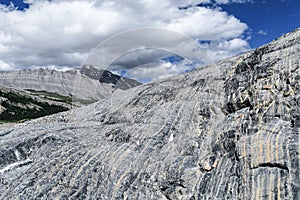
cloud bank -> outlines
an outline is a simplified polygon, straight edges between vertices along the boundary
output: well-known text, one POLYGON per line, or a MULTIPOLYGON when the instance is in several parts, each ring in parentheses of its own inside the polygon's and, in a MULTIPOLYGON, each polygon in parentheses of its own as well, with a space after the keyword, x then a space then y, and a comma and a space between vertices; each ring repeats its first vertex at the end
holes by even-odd
MULTIPOLYGON (((30 7, 26 10, 22 11, 15 9, 13 5, 7 6, 0 6, 0 70, 7 70, 27 67, 40 66, 77 67, 86 59, 90 51, 99 43, 111 36, 115 34, 137 28, 152 27, 161 27, 187 35, 198 41, 209 41, 209 45, 204 46, 213 60, 221 59, 249 49, 249 44, 245 38, 244 34, 248 26, 237 18, 229 14, 222 10, 217 6, 209 7, 205 5, 209 3, 216 5, 220 4, 252 2, 248 0, 190 0, 186 1, 172 0, 140 0, 134 1, 128 0, 118 1, 100 0, 102 1, 86 0, 54 0, 50 1, 44 0, 27 0, 26 3, 30 3, 30 7), (187 7, 184 9, 178 9, 181 7, 187 7)), ((165 68, 171 64, 163 62, 159 64, 165 68)), ((149 54, 145 58, 146 62, 149 62, 149 54)), ((121 61, 126 65, 126 59, 121 61)), ((139 59, 143 60, 143 53, 139 59)), ((154 61, 158 57, 154 56, 154 61)))

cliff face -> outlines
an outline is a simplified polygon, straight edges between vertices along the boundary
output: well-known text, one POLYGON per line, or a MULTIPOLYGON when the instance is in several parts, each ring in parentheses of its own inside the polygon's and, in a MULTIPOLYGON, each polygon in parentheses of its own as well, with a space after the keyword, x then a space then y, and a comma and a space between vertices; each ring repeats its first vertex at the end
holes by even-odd
POLYGON ((300 67, 299 63, 300 53, 300 30, 299 29, 269 44, 249 53, 222 61, 214 65, 172 78, 145 85, 123 92, 118 92, 110 99, 105 99, 94 104, 64 113, 67 121, 59 123, 58 114, 32 121, 0 132, 0 172, 1 176, 0 193, 2 199, 141 199, 300 199, 300 179, 299 175, 300 157, 299 137, 300 131, 300 67))

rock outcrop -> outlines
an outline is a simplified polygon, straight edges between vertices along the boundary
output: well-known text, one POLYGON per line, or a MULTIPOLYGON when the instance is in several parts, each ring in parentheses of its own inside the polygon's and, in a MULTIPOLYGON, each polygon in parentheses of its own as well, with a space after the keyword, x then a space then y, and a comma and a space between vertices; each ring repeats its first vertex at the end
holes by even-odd
POLYGON ((58 122, 58 114, 34 120, 0 132, 0 199, 7 199, 190 199, 300 199, 300 159, 299 155, 300 113, 300 58, 300 30, 298 29, 256 50, 189 73, 130 89, 125 92, 121 91, 114 93, 113 97, 102 100, 89 106, 66 112, 67 122, 58 122))

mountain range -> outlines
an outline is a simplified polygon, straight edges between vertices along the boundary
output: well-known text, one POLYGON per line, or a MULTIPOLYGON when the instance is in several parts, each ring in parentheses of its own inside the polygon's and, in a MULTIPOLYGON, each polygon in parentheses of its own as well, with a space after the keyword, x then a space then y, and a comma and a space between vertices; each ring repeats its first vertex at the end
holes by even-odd
POLYGON ((125 91, 119 90, 113 93, 110 98, 103 99, 93 104, 64 112, 65 120, 60 120, 60 113, 33 120, 0 131, 0 199, 183 199, 196 200, 209 199, 213 200, 234 199, 300 199, 300 74, 300 28, 274 41, 257 49, 190 72, 136 87, 125 91))
POLYGON ((112 92, 118 89, 125 90, 142 84, 137 81, 127 78, 118 76, 107 70, 100 70, 91 65, 85 65, 78 69, 74 69, 63 72, 52 69, 45 68, 10 71, 6 71, 0 72, 0 85, 18 89, 36 91, 45 91, 58 94, 63 96, 67 96, 85 100, 98 100, 110 96, 112 92))
POLYGON ((0 123, 13 122, 22 122, 26 120, 32 119, 68 110, 75 107, 92 103, 100 99, 111 96, 112 92, 119 90, 126 90, 142 84, 130 78, 121 77, 107 70, 100 70, 90 65, 85 65, 78 69, 73 69, 64 72, 45 68, 13 71, 5 72, 0 72, 0 123))

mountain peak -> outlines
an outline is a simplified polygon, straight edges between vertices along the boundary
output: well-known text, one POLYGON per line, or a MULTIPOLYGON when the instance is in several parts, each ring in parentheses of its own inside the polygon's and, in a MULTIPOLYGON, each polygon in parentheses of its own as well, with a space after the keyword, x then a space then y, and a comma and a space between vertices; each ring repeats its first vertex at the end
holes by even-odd
POLYGON ((107 70, 99 69, 98 69, 92 65, 85 64, 87 65, 82 66, 80 70, 81 73, 93 79, 98 80, 102 83, 111 84, 116 88, 118 88, 124 90, 125 90, 141 85, 141 83, 135 80, 124 77, 122 77, 111 72, 107 70))

